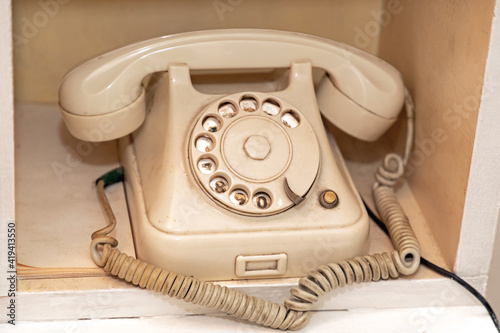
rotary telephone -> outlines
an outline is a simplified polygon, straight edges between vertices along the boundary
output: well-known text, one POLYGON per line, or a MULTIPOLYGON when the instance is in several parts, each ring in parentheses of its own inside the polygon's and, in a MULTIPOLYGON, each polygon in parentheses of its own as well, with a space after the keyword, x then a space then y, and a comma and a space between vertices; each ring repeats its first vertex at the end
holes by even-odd
POLYGON ((99 195, 111 224, 92 235, 91 255, 96 263, 112 274, 134 284, 195 303, 210 306, 242 318, 275 328, 296 329, 305 325, 313 302, 324 292, 353 283, 411 274, 418 268, 420 249, 406 218, 395 200, 392 187, 403 170, 403 159, 393 154, 386 158, 374 188, 377 207, 386 222, 397 251, 361 257, 367 250, 369 227, 368 215, 337 149, 331 144, 321 116, 357 139, 375 141, 393 124, 405 100, 405 90, 400 74, 390 65, 375 57, 354 48, 322 38, 291 32, 265 30, 235 29, 183 33, 144 41, 104 54, 77 67, 65 76, 59 90, 59 103, 66 125, 75 137, 88 141, 119 140, 119 149, 136 251, 138 259, 119 252, 116 239, 108 235, 116 223, 103 188, 114 182, 112 173, 97 181, 99 195), (270 92, 258 89, 224 93, 203 93, 193 87, 191 76, 196 71, 248 73, 271 69, 288 69, 288 83, 284 89, 270 92), (302 277, 284 305, 268 302, 207 281, 208 280, 302 277), (313 82, 313 68, 321 68, 325 73, 316 88, 313 82), (318 247, 328 243, 329 255, 318 257, 318 247), (313 271, 308 263, 312 260, 320 267, 313 271))

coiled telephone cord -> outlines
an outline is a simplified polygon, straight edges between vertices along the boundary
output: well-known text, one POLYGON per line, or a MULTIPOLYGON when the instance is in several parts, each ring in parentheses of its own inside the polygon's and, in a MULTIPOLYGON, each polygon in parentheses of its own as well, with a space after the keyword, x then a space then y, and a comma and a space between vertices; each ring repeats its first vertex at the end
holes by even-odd
MULTIPOLYGON (((127 255, 115 248, 118 243, 116 239, 107 235, 116 227, 116 220, 104 191, 105 181, 101 179, 97 184, 98 194, 109 220, 108 226, 92 233, 91 254, 95 263, 109 273, 135 285, 196 304, 208 306, 245 320, 273 328, 296 330, 306 326, 313 303, 317 301, 319 296, 336 288, 363 282, 376 281, 381 279, 396 278, 401 274, 406 275, 411 274, 417 269, 420 253, 418 243, 405 216, 395 199, 391 186, 379 184, 375 186, 374 194, 381 213, 388 221, 387 226, 397 250, 390 254, 386 253, 362 256, 321 266, 316 270, 309 272, 307 276, 299 280, 299 287, 291 288, 291 296, 282 305, 245 294, 241 292, 209 282, 204 282, 188 276, 171 272, 127 255)), ((390 164, 392 158, 386 158, 387 163, 381 169, 386 178, 390 174, 397 174, 384 167, 390 164)))
POLYGON ((420 247, 407 218, 395 197, 393 187, 404 171, 413 143, 413 102, 410 95, 406 91, 406 107, 408 123, 406 148, 404 159, 395 154, 388 154, 377 172, 373 192, 376 206, 384 221, 396 250, 390 253, 367 255, 324 265, 308 273, 306 277, 300 278, 298 287, 291 288, 291 296, 281 305, 209 282, 201 281, 192 277, 171 272, 122 253, 116 247, 119 241, 108 235, 116 226, 116 220, 104 191, 107 185, 123 180, 123 173, 116 175, 106 174, 97 181, 97 192, 109 221, 108 225, 92 234, 91 253, 94 262, 112 275, 138 286, 192 303, 207 306, 245 320, 276 329, 287 330, 299 330, 307 324, 313 305, 321 295, 332 290, 356 283, 375 281, 413 274, 418 268, 420 261, 420 247))

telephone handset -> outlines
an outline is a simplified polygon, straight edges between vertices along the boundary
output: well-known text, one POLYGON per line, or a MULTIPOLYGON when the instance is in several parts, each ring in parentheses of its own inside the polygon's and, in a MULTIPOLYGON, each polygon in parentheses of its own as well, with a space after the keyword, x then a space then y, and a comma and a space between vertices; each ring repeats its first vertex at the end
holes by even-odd
POLYGON ((208 69, 238 69, 289 68, 294 60, 308 59, 314 67, 323 68, 329 76, 323 82, 318 98, 325 117, 353 136, 366 140, 375 140, 393 123, 403 104, 404 88, 400 75, 393 67, 379 59, 352 47, 322 38, 291 32, 249 29, 192 32, 162 37, 130 45, 98 57, 85 63, 66 75, 60 87, 59 103, 67 125, 73 135, 83 140, 95 140, 91 134, 103 119, 110 119, 116 126, 114 131, 102 131, 99 141, 119 138, 135 130, 142 122, 145 116, 144 89, 141 84, 143 77, 152 72, 166 71, 170 63, 185 63, 191 70, 208 69))
MULTIPOLYGON (((117 244, 107 235, 112 227, 93 234, 92 256, 99 265, 130 282, 225 311, 272 327, 297 328, 303 325, 313 301, 323 292, 345 284, 412 273, 418 268, 419 254, 418 243, 392 193, 393 181, 401 175, 403 162, 396 154, 387 157, 375 187, 377 206, 388 222, 397 251, 391 254, 357 257, 366 251, 369 231, 368 217, 338 150, 330 144, 321 115, 351 135, 364 140, 376 140, 395 120, 405 98, 401 77, 395 69, 381 60, 356 49, 321 38, 283 31, 240 29, 194 32, 163 37, 127 46, 87 62, 65 75, 59 92, 60 108, 70 132, 82 140, 99 141, 119 138, 120 159, 124 169, 128 203, 138 260, 110 249, 117 244), (289 67, 288 87, 278 91, 241 91, 224 95, 202 93, 194 88, 191 79, 191 70, 257 70, 289 67), (188 277, 212 280, 306 276, 282 307, 188 277), (153 89, 146 91, 141 82, 147 74, 166 71, 153 89), (315 91, 312 76, 312 67, 323 68, 326 73, 315 91), (310 265, 321 266, 315 273, 310 265), (391 163, 396 163, 396 170, 391 170, 391 163)), ((99 182, 100 197, 108 208, 103 192, 104 182, 99 182)))

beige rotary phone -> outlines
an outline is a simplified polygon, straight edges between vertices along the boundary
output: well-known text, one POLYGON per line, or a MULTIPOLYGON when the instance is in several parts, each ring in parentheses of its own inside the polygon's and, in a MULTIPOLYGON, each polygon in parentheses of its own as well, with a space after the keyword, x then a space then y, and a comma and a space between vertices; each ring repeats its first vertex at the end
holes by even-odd
MULTIPOLYGON (((388 224, 398 250, 393 253, 359 257, 366 252, 369 228, 368 216, 338 151, 330 145, 321 115, 347 133, 362 140, 375 141, 395 121, 404 101, 404 87, 399 72, 382 60, 348 46, 321 38, 291 32, 245 29, 192 32, 158 38, 127 46, 90 60, 67 74, 60 88, 60 108, 70 132, 79 139, 93 141, 118 139, 137 257, 128 257, 114 248, 118 242, 106 234, 114 227, 114 218, 103 194, 104 181, 97 184, 112 224, 93 235, 92 254, 95 261, 113 274, 135 284, 193 302, 214 307, 243 318, 275 328, 300 328, 305 322, 312 304, 322 292, 347 284, 414 273, 418 266, 419 250, 402 212, 388 224), (247 73, 276 68, 289 69, 288 85, 279 91, 243 90, 227 94, 203 93, 193 88, 191 71, 247 73), (204 281, 254 278, 297 277, 306 275, 283 306, 268 302, 204 281), (313 84, 312 67, 324 69, 325 73, 316 90, 313 84), (144 78, 153 72, 164 72, 146 89, 144 78), (328 243, 330 256, 318 258, 318 247, 328 243), (310 273, 308 262, 313 259, 321 268, 310 273)), ((378 183, 383 205, 394 207, 393 180, 402 174, 402 161, 393 156, 386 159, 386 174, 391 172, 389 165, 396 160, 395 177, 378 183)))

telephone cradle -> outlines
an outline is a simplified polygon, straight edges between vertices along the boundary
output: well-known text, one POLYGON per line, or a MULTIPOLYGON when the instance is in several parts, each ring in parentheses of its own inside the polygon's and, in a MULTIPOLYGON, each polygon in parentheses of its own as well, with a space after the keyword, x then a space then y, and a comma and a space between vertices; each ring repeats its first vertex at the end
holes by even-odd
POLYGON ((162 37, 130 45, 97 57, 70 71, 64 78, 59 91, 59 105, 69 131, 79 139, 90 141, 119 140, 119 150, 137 258, 118 252, 116 239, 108 235, 117 224, 103 189, 114 182, 105 177, 96 182, 99 195, 110 224, 92 235, 91 254, 95 262, 113 275, 139 286, 198 304, 209 306, 244 319, 274 328, 299 329, 307 323, 313 304, 325 292, 347 285, 414 274, 421 258, 419 244, 394 194, 393 185, 402 174, 411 149, 413 105, 398 72, 382 60, 354 48, 322 38, 284 31, 237 29, 193 32, 162 37), (391 253, 367 255, 369 227, 368 215, 333 139, 325 129, 322 117, 347 133, 361 140, 375 141, 393 124, 405 101, 410 127, 405 157, 389 153, 378 172, 373 190, 376 206, 389 231, 396 250, 391 253), (242 74, 276 69, 287 69, 288 77, 285 88, 272 91, 264 89, 242 89, 208 93, 196 88, 192 81, 193 72, 242 74), (291 289, 291 297, 280 305, 205 281, 300 277, 299 286, 291 289), (323 74, 315 85, 312 69, 321 69, 323 74), (329 248, 328 256, 318 256, 320 246, 329 248))

